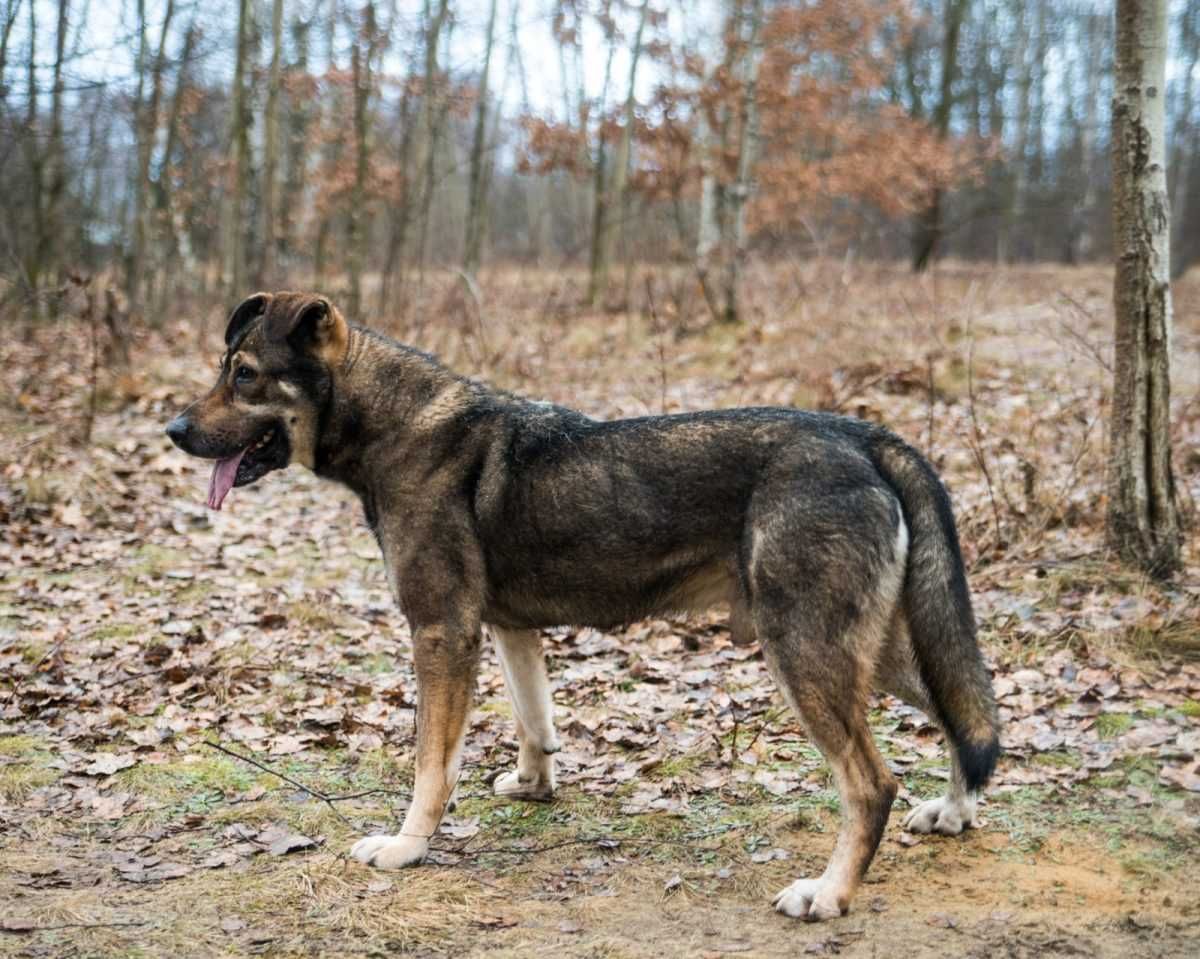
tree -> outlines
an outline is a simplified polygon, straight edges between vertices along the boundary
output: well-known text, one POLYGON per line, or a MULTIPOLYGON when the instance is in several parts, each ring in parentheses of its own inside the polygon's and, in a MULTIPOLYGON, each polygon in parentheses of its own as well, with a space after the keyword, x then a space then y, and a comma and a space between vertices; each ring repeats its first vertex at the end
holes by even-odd
POLYGON ((4 107, 8 92, 5 78, 7 67, 9 46, 11 35, 19 17, 22 0, 4 0, 4 4, 0 11, 0 107, 4 107))
MULTIPOLYGON (((940 62, 940 74, 938 98, 932 113, 932 126, 940 140, 945 140, 949 137, 951 114, 955 101, 955 86, 957 81, 959 52, 959 37, 968 6, 968 0, 945 0, 942 12, 943 35, 940 62)), ((913 240, 912 263, 914 271, 923 271, 930 263, 942 238, 944 230, 943 196, 944 190, 941 184, 933 184, 927 205, 918 216, 913 240)))
POLYGON ((174 0, 167 0, 157 51, 150 67, 148 48, 148 26, 144 0, 138 0, 138 48, 137 63, 138 79, 134 113, 134 123, 137 148, 137 170, 134 192, 133 242, 127 285, 134 310, 140 309, 146 277, 146 263, 151 231, 150 219, 151 163, 159 126, 159 117, 162 99, 168 35, 175 10, 174 0), (145 91, 147 70, 150 72, 150 94, 147 102, 145 91))
POLYGON ((347 219, 347 263, 350 287, 346 313, 353 318, 360 318, 363 307, 362 282, 369 235, 368 184, 371 172, 371 101, 374 82, 375 58, 382 48, 383 33, 377 27, 376 14, 373 2, 367 2, 362 13, 362 22, 357 27, 351 55, 351 74, 353 86, 354 171, 347 219))
POLYGON ((244 288, 247 272, 245 259, 249 247, 245 240, 247 232, 247 203, 250 175, 250 128, 252 119, 247 88, 248 76, 251 72, 250 55, 252 24, 251 0, 239 0, 234 73, 229 125, 229 162, 232 174, 222 238, 225 245, 225 266, 223 274, 226 291, 235 296, 244 288))
POLYGON ((279 226, 281 195, 279 170, 280 146, 282 138, 281 99, 283 83, 282 42, 284 0, 272 0, 271 32, 272 48, 268 76, 268 82, 264 129, 263 185, 262 191, 260 244, 262 249, 261 274, 257 285, 271 287, 276 286, 279 239, 279 226))
POLYGON ((696 250, 697 274, 712 316, 726 324, 740 321, 740 274, 746 246, 745 205, 749 196, 759 137, 758 77, 762 55, 762 0, 734 0, 726 29, 724 62, 718 72, 718 82, 728 87, 715 93, 715 114, 704 117, 707 130, 717 132, 702 139, 700 149, 710 154, 703 161, 700 220, 696 250))
POLYGON ((1179 279, 1200 254, 1200 243, 1196 236, 1196 228, 1187 220, 1196 208, 1191 202, 1194 187, 1193 174, 1196 170, 1195 154, 1200 147, 1200 139, 1195 123, 1195 92, 1197 68, 1200 63, 1200 9, 1194 3, 1185 6, 1181 16, 1178 35, 1184 59, 1179 82, 1183 89, 1179 91, 1174 134, 1174 155, 1169 169, 1172 177, 1170 197, 1174 228, 1171 244, 1171 279, 1179 279))
POLYGON ((617 230, 627 214, 627 187, 632 144, 635 126, 636 90, 637 73, 643 49, 643 41, 649 7, 647 0, 642 1, 638 18, 638 23, 630 51, 630 64, 627 89, 623 110, 623 121, 611 173, 605 183, 602 175, 595 187, 603 193, 595 206, 598 214, 593 237, 594 248, 589 293, 592 305, 605 294, 617 230))
POLYGON ((493 46, 497 8, 497 0, 490 0, 486 31, 485 50, 477 91, 476 107, 470 159, 468 204, 464 250, 464 273, 473 277, 478 270, 481 259, 485 219, 487 167, 490 163, 490 157, 486 155, 487 125, 487 112, 489 93, 489 77, 493 46))
POLYGON ((1107 540, 1122 559, 1157 577, 1168 577, 1181 567, 1181 533, 1172 472, 1169 412, 1172 309, 1169 270, 1170 217, 1165 170, 1165 69, 1167 23, 1166 0, 1117 0, 1116 9, 1115 76, 1112 143, 1113 178, 1115 358, 1108 486, 1107 540))

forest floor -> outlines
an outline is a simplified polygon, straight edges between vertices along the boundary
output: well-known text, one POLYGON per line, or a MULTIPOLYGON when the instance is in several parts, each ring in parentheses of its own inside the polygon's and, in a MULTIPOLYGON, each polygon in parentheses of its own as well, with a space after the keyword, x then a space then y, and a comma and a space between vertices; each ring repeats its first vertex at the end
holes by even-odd
MULTIPOLYGON (((1111 360, 1110 276, 1101 269, 941 267, 920 279, 888 266, 815 263, 753 270, 748 321, 739 330, 698 326, 688 283, 657 274, 631 282, 633 311, 580 312, 574 276, 500 269, 482 278, 484 316, 441 276, 389 328, 473 375, 601 417, 764 403, 824 408, 885 421, 934 459, 955 499, 984 646, 1003 716, 1005 753, 976 830, 957 838, 910 836, 899 827, 908 804, 942 790, 948 767, 937 736, 920 714, 886 697, 871 710, 878 741, 904 786, 877 858, 847 917, 812 926, 773 913, 769 897, 797 876, 819 872, 836 832, 837 800, 825 768, 770 684, 757 648, 731 645, 722 615, 638 623, 617 634, 562 628, 547 636, 561 734, 559 800, 522 805, 492 797, 489 779, 516 758, 511 716, 489 647, 467 750, 462 802, 440 831, 429 865, 397 874, 375 872, 345 857, 355 837, 392 827, 403 814, 411 781, 414 691, 407 628, 390 600, 375 546, 350 495, 295 468, 233 493, 220 514, 204 509, 205 467, 170 448, 161 428, 213 375, 222 320, 215 310, 136 333, 130 370, 92 372, 92 338, 69 302, 47 323, 6 319, 0 403, 0 956, 435 955, 653 957, 682 955, 1197 956, 1200 947, 1200 558, 1192 535, 1184 574, 1162 587, 1114 564, 1103 548, 1103 461, 1111 360)), ((1174 417, 1177 484, 1194 525, 1200 475, 1200 276, 1178 285, 1174 417)))

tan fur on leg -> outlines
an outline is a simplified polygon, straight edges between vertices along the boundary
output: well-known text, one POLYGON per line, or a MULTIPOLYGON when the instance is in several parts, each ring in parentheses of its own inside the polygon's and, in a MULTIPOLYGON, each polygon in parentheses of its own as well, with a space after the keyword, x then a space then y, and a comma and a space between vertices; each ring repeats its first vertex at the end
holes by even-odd
POLYGON ((492 627, 499 659, 512 702, 516 722, 519 745, 517 769, 500 775, 495 781, 494 790, 499 796, 544 801, 552 798, 556 785, 552 754, 561 747, 553 728, 553 702, 539 635, 536 631, 511 631, 492 627))

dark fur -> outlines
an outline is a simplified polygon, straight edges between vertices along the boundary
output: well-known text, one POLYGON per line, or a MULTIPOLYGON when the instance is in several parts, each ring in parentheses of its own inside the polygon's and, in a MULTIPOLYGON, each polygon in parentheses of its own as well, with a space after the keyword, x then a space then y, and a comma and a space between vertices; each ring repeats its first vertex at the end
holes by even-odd
MULTIPOLYGON (((839 848, 845 867, 865 871, 885 825, 896 787, 873 745, 863 712, 879 661, 890 663, 878 684, 907 694, 947 730, 969 790, 982 789, 998 757, 997 722, 990 681, 976 644, 973 615, 948 496, 927 461, 888 430, 855 419, 788 409, 754 408, 599 422, 567 408, 535 402, 459 377, 429 356, 362 328, 347 328, 327 302, 304 294, 259 294, 233 313, 226 336, 230 355, 250 356, 264 374, 257 387, 280 412, 241 427, 229 356, 215 390, 173 425, 176 442, 197 455, 224 456, 277 422, 298 454, 304 446, 297 424, 312 422, 311 464, 315 472, 355 490, 382 548, 400 604, 414 631, 421 695, 430 703, 428 720, 461 725, 462 675, 473 681, 481 624, 517 631, 568 624, 613 628, 646 616, 730 602, 736 639, 759 639, 771 669, 822 751, 833 759, 848 816, 839 848), (901 519, 909 531, 907 562, 894 574, 901 519), (906 631, 912 647, 896 645, 906 631), (279 390, 300 394, 282 402, 279 390)), ((448 756, 448 740, 428 746, 428 755, 448 756)), ((834 897, 844 911, 849 890, 834 897)))

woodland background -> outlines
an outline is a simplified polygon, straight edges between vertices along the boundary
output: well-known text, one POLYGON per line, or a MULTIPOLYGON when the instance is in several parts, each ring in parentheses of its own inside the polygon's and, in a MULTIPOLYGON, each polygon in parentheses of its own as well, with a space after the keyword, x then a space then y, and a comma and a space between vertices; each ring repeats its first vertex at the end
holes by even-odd
MULTIPOLYGON (((939 255, 992 263, 1102 261, 1111 255, 1108 170, 1114 26, 1109 5, 1095 0, 814 0, 802 3, 603 0, 432 0, 359 4, 342 0, 102 0, 0 0, 0 280, 5 299, 29 302, 60 289, 66 273, 107 273, 135 313, 157 314, 197 291, 230 299, 247 289, 310 282, 339 297, 355 318, 403 314, 430 267, 456 267, 473 279, 483 262, 588 266, 588 304, 628 300, 632 264, 689 265, 701 275, 704 300, 685 307, 734 318, 723 278, 747 257, 908 259, 919 269, 939 255)), ((1200 122, 1200 9, 1172 0, 1166 94, 1173 274, 1179 277, 1200 254, 1200 122)))

